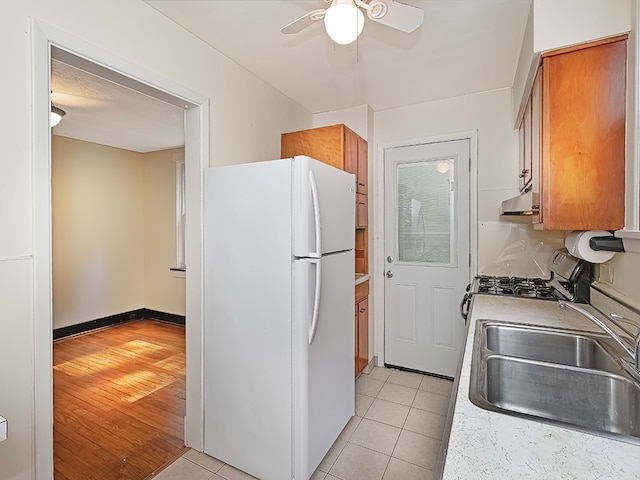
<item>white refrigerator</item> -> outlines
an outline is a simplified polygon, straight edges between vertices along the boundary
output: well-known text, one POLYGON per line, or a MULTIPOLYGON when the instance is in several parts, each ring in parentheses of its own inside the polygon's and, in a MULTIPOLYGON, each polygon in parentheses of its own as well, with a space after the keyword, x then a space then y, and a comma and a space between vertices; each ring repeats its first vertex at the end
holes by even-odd
POLYGON ((307 157, 301 157, 212 168, 205 171, 204 246, 204 449, 206 453, 262 480, 308 480, 351 417, 355 408, 354 363, 354 277, 355 179, 353 175, 307 157))

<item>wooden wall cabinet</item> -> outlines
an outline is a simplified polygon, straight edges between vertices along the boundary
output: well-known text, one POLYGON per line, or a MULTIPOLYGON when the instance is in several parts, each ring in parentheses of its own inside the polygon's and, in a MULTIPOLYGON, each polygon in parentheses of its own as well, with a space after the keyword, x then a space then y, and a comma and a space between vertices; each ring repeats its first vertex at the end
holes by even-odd
POLYGON ((360 374, 368 364, 368 343, 369 339, 368 320, 368 303, 369 281, 366 281, 355 286, 355 369, 356 376, 360 374))
POLYGON ((281 156, 285 158, 301 155, 305 155, 356 175, 356 200, 355 207, 356 224, 355 273, 368 274, 368 145, 366 141, 343 124, 336 125, 282 134, 281 141, 281 156))
POLYGON ((625 36, 613 38, 547 53, 542 58, 542 63, 537 74, 522 124, 524 169, 520 173, 527 169, 525 160, 531 157, 531 188, 534 204, 539 203, 539 214, 532 217, 536 229, 563 230, 616 230, 624 227, 625 178, 626 61, 627 41, 625 36), (527 134, 532 138, 527 142, 527 134))

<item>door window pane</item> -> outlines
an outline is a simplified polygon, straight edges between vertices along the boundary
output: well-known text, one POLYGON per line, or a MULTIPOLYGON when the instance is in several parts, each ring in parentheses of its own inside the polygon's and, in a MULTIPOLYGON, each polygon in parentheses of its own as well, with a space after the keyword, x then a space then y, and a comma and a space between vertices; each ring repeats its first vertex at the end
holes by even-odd
POLYGON ((452 265, 452 241, 454 236, 452 216, 454 199, 453 190, 453 172, 454 162, 452 158, 446 159, 431 159, 418 162, 399 164, 397 168, 396 184, 397 198, 397 219, 398 257, 399 261, 452 265))

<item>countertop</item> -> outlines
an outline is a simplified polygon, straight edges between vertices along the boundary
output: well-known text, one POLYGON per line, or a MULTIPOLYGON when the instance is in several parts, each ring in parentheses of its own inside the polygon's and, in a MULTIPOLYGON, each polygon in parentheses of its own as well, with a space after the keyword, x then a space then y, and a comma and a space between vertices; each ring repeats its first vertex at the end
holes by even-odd
POLYGON ((553 480, 564 479, 640 479, 640 446, 606 438, 558 426, 481 409, 469 401, 470 369, 476 323, 478 319, 492 319, 505 321, 585 330, 599 332, 599 328, 573 310, 561 310, 557 303, 530 299, 475 295, 469 322, 469 328, 455 400, 452 404, 453 411, 451 429, 442 478, 446 480, 519 479, 553 480))

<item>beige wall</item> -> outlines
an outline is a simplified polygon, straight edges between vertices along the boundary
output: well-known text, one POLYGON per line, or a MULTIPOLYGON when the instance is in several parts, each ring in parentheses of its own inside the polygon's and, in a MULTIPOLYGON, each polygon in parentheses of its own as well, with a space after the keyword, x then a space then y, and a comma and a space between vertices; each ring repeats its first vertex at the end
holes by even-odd
POLYGON ((180 315, 185 315, 185 279, 168 269, 176 265, 176 252, 175 177, 176 161, 184 158, 184 149, 173 149, 143 154, 143 169, 144 183, 143 200, 144 222, 144 307, 158 311, 180 315))
POLYGON ((183 148, 143 154, 53 135, 52 147, 53 329, 60 328, 145 307, 163 312, 185 315, 185 279, 176 277, 169 269, 175 265, 176 255, 175 238, 175 160, 184 158, 183 148))
MULTIPOLYGON (((0 117, 0 138, 4 152, 0 159, 0 224, 4 226, 0 239, 0 335, 4 347, 0 349, 0 414, 9 420, 9 439, 0 443, 0 477, 4 480, 32 480, 35 474, 34 421, 34 318, 33 179, 32 58, 31 19, 51 25, 59 31, 132 64, 136 64, 162 78, 209 98, 210 165, 214 165, 280 157, 280 132, 312 127, 312 114, 141 1, 119 0, 107 2, 100 0, 27 0, 20 2, 4 2, 0 19, 0 40, 6 47, 3 51, 3 62, 11 67, 11 74, 3 79, 2 86, 6 94, 2 105, 13 115, 0 117)), ((48 452, 36 452, 41 456, 48 452)))
POLYGON ((143 203, 144 181, 143 156, 138 153, 57 136, 52 136, 52 240, 53 262, 53 329, 142 308, 144 299, 144 214, 143 203))

